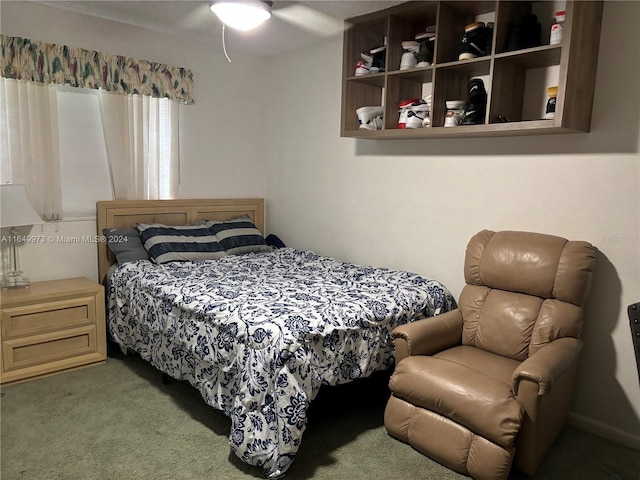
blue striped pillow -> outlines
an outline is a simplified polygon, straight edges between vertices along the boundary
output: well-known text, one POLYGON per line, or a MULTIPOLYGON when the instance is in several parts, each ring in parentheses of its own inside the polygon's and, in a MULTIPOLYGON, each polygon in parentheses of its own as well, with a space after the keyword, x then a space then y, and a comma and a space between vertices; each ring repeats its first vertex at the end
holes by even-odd
POLYGON ((268 246, 264 238, 260 232, 247 215, 236 219, 223 222, 214 221, 210 221, 206 223, 209 227, 209 231, 214 234, 219 244, 228 255, 232 255, 246 253, 271 251, 272 247, 268 246))
POLYGON ((174 261, 188 261, 218 259, 226 255, 224 248, 219 244, 215 236, 206 225, 171 226, 159 224, 138 224, 136 228, 139 232, 142 243, 150 258, 157 264, 162 264, 174 261))

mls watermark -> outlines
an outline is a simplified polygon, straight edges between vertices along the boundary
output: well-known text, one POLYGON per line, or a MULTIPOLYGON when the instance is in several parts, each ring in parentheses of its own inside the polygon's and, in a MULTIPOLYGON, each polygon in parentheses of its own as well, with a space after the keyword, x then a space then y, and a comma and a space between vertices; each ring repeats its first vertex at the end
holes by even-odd
POLYGON ((112 243, 124 243, 128 242, 128 237, 124 236, 110 236, 88 235, 77 236, 59 235, 3 235, 0 239, 0 243, 9 243, 14 242, 18 244, 43 244, 47 243, 66 244, 81 244, 112 243))

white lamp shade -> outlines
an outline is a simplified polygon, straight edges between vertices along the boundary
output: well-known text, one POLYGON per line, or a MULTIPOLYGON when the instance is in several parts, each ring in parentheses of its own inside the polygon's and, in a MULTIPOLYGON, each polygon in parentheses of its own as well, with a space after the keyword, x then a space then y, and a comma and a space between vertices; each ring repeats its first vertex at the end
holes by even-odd
POLYGON ((44 223, 41 218, 34 209, 29 199, 25 186, 21 184, 2 184, 0 187, 0 226, 5 227, 13 227, 40 224, 44 223))
POLYGON ((221 0, 213 3, 210 7, 211 11, 216 14, 223 23, 228 26, 238 30, 247 31, 256 28, 271 17, 271 10, 270 5, 259 0, 234 1, 228 0, 221 0))

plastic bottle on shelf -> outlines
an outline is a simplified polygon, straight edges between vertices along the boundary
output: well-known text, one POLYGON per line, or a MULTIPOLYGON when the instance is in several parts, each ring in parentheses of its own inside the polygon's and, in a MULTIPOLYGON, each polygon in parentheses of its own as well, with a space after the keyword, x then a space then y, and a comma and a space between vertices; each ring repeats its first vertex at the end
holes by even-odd
POLYGON ((550 40, 550 44, 558 44, 562 42, 563 33, 564 31, 565 11, 558 11, 555 15, 555 23, 551 26, 550 40))
POLYGON ((555 119, 556 101, 558 86, 552 86, 548 87, 547 91, 549 98, 547 102, 545 115, 545 119, 555 119))

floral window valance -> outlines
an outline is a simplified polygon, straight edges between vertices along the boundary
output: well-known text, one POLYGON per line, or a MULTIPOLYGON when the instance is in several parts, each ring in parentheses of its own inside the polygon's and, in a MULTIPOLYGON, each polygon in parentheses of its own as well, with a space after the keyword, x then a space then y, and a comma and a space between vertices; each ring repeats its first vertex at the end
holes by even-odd
POLYGON ((158 63, 84 49, 52 44, 0 34, 0 72, 2 77, 45 83, 64 84, 79 87, 95 89, 101 88, 111 92, 126 94, 137 94, 161 98, 167 98, 187 104, 195 103, 192 96, 193 84, 193 75, 191 70, 158 63))

